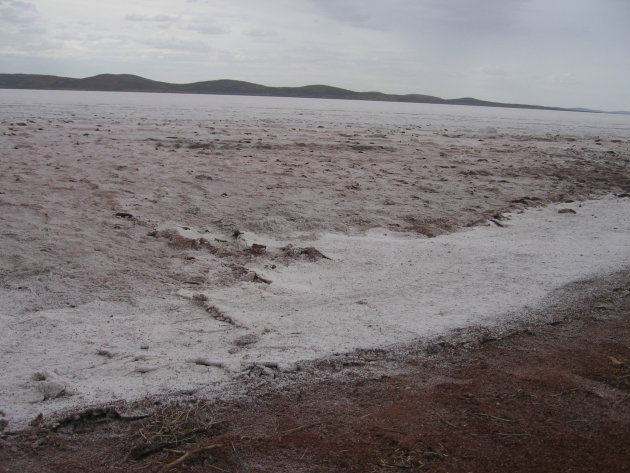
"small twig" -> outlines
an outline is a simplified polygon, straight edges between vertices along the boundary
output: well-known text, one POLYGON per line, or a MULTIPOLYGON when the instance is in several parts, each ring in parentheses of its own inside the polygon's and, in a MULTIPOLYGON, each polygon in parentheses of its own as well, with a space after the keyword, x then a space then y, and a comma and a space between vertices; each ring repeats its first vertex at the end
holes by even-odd
POLYGON ((198 453, 215 448, 222 446, 221 444, 213 444, 207 446, 201 447, 187 452, 183 455, 174 461, 163 466, 156 473, 164 473, 183 462, 191 456, 198 453))
POLYGON ((174 324, 190 322, 200 320, 207 320, 207 317, 199 317, 197 318, 189 319, 172 322, 174 324))
POLYGON ((226 470, 211 464, 210 463, 209 467, 225 473, 232 473, 228 470, 226 470))
POLYGON ((486 417, 497 421, 511 423, 516 423, 516 421, 512 419, 504 418, 491 415, 482 413, 470 413, 474 416, 481 417, 486 417))
POLYGON ((138 466, 134 467, 130 467, 130 470, 134 471, 138 471, 146 469, 150 467, 152 465, 148 464, 150 465, 145 464, 145 465, 138 466))
POLYGON ((433 411, 437 418, 444 423, 454 428, 458 427, 454 424, 445 419, 438 411, 433 411))
POLYGON ((399 430, 389 428, 385 428, 381 427, 381 430, 388 432, 395 433, 403 435, 407 435, 406 433, 399 430))
POLYGON ((285 435, 298 432, 315 426, 319 424, 317 423, 310 423, 312 424, 308 424, 304 425, 278 433, 280 438, 285 435))
POLYGON ((619 400, 615 401, 614 405, 617 406, 617 405, 622 403, 629 399, 630 399, 630 393, 625 393, 619 400))

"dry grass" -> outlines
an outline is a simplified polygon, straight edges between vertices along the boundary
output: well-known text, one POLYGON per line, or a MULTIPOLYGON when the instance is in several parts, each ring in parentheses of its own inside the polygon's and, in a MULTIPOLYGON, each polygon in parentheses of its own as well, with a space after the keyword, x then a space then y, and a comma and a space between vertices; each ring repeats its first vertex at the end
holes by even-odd
POLYGON ((133 431, 130 441, 129 458, 139 459, 167 448, 176 447, 180 445, 197 441, 202 437, 217 432, 221 422, 214 422, 210 419, 205 403, 199 402, 190 406, 170 405, 159 411, 144 421, 133 431))
POLYGON ((423 468, 429 462, 446 459, 448 455, 443 445, 438 443, 437 448, 425 446, 418 444, 409 449, 395 443, 390 449, 383 450, 377 463, 381 470, 390 471, 417 471, 423 468))
POLYGON ((386 470, 413 469, 421 469, 424 465, 424 455, 420 452, 413 450, 411 451, 404 448, 396 448, 386 453, 386 455, 377 462, 379 466, 386 470))

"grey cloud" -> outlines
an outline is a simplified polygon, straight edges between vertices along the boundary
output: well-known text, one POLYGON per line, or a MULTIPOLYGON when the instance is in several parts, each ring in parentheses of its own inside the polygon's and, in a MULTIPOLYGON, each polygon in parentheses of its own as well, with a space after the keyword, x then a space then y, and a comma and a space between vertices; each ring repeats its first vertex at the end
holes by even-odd
POLYGON ((158 14, 150 16, 145 15, 133 14, 128 14, 123 18, 128 21, 146 22, 165 23, 172 23, 176 22, 180 20, 180 16, 175 16, 163 14, 158 14))
POLYGON ((480 0, 473 2, 457 0, 428 0, 424 2, 425 8, 437 19, 447 24, 465 25, 475 27, 500 27, 514 23, 515 19, 518 19, 521 9, 532 3, 531 0, 480 0))
POLYGON ((59 41, 49 40, 43 39, 39 40, 33 41, 23 46, 22 49, 26 52, 35 50, 40 52, 51 51, 57 51, 63 47, 63 43, 59 41))
POLYGON ((260 29, 251 29, 246 32, 247 37, 248 36, 255 37, 270 37, 277 36, 277 34, 275 31, 260 29))
POLYGON ((348 0, 341 2, 334 0, 310 0, 310 2, 328 17, 353 26, 369 26, 371 22, 368 11, 374 11, 370 4, 370 1, 360 2, 362 1, 348 0))
POLYGON ((32 51, 36 51, 40 54, 44 55, 49 52, 58 50, 63 47, 63 42, 43 39, 35 39, 27 42, 15 42, 2 48, 3 52, 7 53, 7 52, 15 54, 28 55, 32 54, 32 51))
POLYGON ((140 44, 151 47, 150 48, 162 51, 169 51, 206 52, 212 50, 206 43, 195 40, 188 40, 172 38, 166 39, 148 39, 140 41, 140 44))
POLYGON ((507 77, 508 73, 503 68, 491 66, 480 66, 470 71, 470 73, 478 76, 492 78, 498 78, 507 77))
POLYGON ((334 0, 308 0, 312 4, 327 17, 351 26, 410 34, 418 34, 424 31, 447 30, 457 36, 471 33, 492 35, 499 32, 514 31, 521 10, 533 1, 531 0, 395 0, 387 2, 380 0, 348 0, 341 2, 334 0))
POLYGON ((33 3, 17 0, 0 0, 0 21, 4 23, 15 24, 31 23, 37 19, 37 8, 33 3))
POLYGON ((376 0, 367 0, 363 1, 355 0, 348 0, 341 2, 334 0, 308 0, 312 5, 326 17, 345 25, 362 28, 371 29, 387 29, 388 19, 396 9, 396 5, 401 2, 406 3, 406 0, 396 0, 387 3, 376 0))
POLYGON ((189 29, 205 35, 218 35, 225 34, 229 33, 229 29, 225 27, 218 25, 197 23, 189 25, 189 29))

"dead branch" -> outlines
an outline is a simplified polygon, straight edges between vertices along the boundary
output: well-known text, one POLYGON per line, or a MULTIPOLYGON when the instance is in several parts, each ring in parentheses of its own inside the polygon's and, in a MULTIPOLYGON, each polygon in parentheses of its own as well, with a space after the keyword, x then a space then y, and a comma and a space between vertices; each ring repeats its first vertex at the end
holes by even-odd
POLYGON ((212 444, 189 451, 177 459, 161 467, 156 473, 164 473, 187 460, 190 457, 198 453, 223 446, 220 444, 212 444))

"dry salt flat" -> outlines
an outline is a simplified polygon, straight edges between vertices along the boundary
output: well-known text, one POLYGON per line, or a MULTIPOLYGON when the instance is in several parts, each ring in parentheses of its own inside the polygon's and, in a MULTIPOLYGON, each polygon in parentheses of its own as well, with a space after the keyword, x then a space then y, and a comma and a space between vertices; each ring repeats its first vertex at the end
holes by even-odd
MULTIPOLYGON (((604 275, 627 267, 630 257, 630 198, 604 198, 524 210, 501 221, 502 228, 493 223, 430 239, 375 229, 363 235, 323 234, 310 242, 294 234, 301 247, 315 246, 329 258, 284 265, 251 266, 252 273, 272 283, 250 280, 198 292, 183 288, 175 294, 144 298, 140 295, 131 302, 95 301, 74 307, 35 311, 18 318, 4 308, 0 313, 0 396, 1 408, 14 428, 42 413, 46 415, 64 408, 185 391, 204 397, 238 383, 238 378, 252 370, 295 370, 301 361, 360 348, 384 347, 447 333, 452 329, 477 325, 505 324, 526 316, 554 290, 579 279, 604 275)), ((241 238, 243 245, 263 244, 272 249, 286 243, 246 232, 241 238)), ((4 289, 1 295, 3 308, 12 294, 4 289)))
POLYGON ((605 275, 628 266, 630 208, 630 193, 630 118, 601 114, 296 99, 43 91, 0 91, 0 426, 17 429, 41 413, 48 419, 61 410, 172 393, 211 399, 223 393, 243 394, 245 383, 301 368, 308 378, 307 361, 360 348, 386 347, 445 334, 459 327, 502 325, 524 319, 555 290, 573 281, 605 275))

